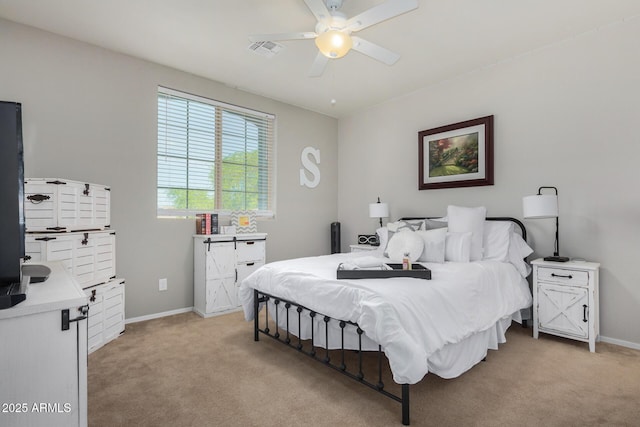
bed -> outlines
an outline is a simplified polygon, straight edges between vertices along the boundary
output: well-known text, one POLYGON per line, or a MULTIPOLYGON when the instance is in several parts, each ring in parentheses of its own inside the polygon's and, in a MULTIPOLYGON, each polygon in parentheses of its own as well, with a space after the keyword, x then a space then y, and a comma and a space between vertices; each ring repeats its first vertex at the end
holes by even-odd
POLYGON ((487 218, 482 214, 480 232, 477 219, 471 232, 467 216, 461 230, 454 214, 455 210, 450 210, 443 227, 430 218, 404 218, 377 231, 381 242, 379 249, 373 251, 327 255, 274 262, 261 267, 240 284, 239 295, 246 319, 254 322, 254 340, 263 334, 295 349, 401 403, 403 424, 409 425, 409 385, 421 381, 428 372, 446 378, 455 378, 486 358, 488 349, 498 349, 498 344, 505 342, 505 333, 513 321, 522 322, 521 311, 531 306, 532 298, 527 279, 530 269, 524 259, 532 252, 526 243, 526 230, 520 221, 512 218, 487 218), (418 262, 431 270, 431 280, 404 278, 341 280, 336 278, 337 267, 364 270, 398 259, 398 251, 411 256, 413 262, 418 262), (394 382, 400 385, 400 393, 390 393, 382 381, 382 364, 385 356, 388 361, 394 382), (362 357, 365 352, 378 352, 377 373, 364 375, 362 357), (472 259, 472 240, 479 232, 483 256, 472 259), (418 245, 416 237, 422 238, 422 255, 416 255, 418 245), (357 357, 347 367, 345 354, 357 357), (445 242, 451 253, 442 253, 445 242))

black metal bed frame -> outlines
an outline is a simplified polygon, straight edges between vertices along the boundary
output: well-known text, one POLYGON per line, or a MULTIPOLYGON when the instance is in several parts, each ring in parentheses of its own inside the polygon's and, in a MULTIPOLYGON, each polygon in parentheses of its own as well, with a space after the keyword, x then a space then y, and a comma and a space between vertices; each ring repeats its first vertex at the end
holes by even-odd
MULTIPOLYGON (((401 388, 401 394, 397 395, 385 390, 382 378, 382 360, 384 352, 378 344, 378 380, 375 384, 366 379, 362 369, 363 354, 362 345, 362 337, 363 331, 357 323, 333 318, 305 307, 300 304, 254 289, 254 341, 259 341, 259 334, 261 333, 275 340, 308 356, 312 359, 374 390, 391 399, 401 403, 403 425, 410 425, 409 384, 399 384, 401 388), (297 317, 298 332, 300 336, 302 315, 303 311, 308 315, 311 326, 311 350, 306 350, 302 343, 302 339, 297 336, 297 344, 293 344, 289 328, 290 310, 294 306, 297 317), (358 364, 357 373, 350 372, 345 363, 344 330, 347 325, 354 327, 358 335, 358 348, 357 352, 358 364), (338 350, 341 354, 340 365, 332 363, 329 354, 329 325, 331 321, 338 322, 341 335, 341 346, 338 350), (321 317, 324 323, 325 345, 324 357, 320 357, 314 344, 315 330, 314 320, 316 316, 321 317), (280 333, 278 306, 283 303, 286 310, 286 332, 284 340, 280 333), (272 299, 276 308, 274 317, 275 333, 272 334, 269 325, 269 309, 268 302, 272 299), (265 327, 261 330, 259 319, 260 303, 265 305, 265 327)), ((527 234, 526 229, 523 223, 515 218, 507 217, 487 217, 486 220, 495 221, 513 221, 520 229, 523 237, 526 242, 527 234)), ((426 219, 424 217, 405 217, 400 220, 426 219)), ((526 327, 526 320, 521 326, 526 327)))
POLYGON ((401 395, 399 396, 384 389, 385 385, 382 379, 382 366, 383 352, 380 345, 378 345, 378 377, 375 383, 368 380, 363 371, 362 329, 356 323, 339 319, 335 319, 307 308, 297 303, 280 298, 254 289, 254 341, 259 341, 259 333, 264 334, 289 347, 294 348, 299 352, 376 391, 402 404, 402 425, 409 425, 409 384, 401 384, 401 395), (358 336, 357 369, 356 373, 349 371, 345 361, 344 331, 348 324, 354 327, 358 336), (306 349, 301 338, 297 337, 297 343, 293 343, 289 329, 290 321, 290 311, 293 307, 297 318, 298 335, 300 335, 303 312, 309 317, 311 328, 310 350, 306 349), (332 363, 329 353, 329 325, 331 321, 337 322, 341 332, 341 347, 337 350, 341 353, 340 364, 332 363), (316 348, 322 348, 314 346, 315 328, 314 319, 321 316, 324 323, 325 345, 323 357, 317 353, 316 348), (278 307, 283 303, 286 310, 286 326, 284 339, 280 332, 278 307), (269 325, 269 300, 272 300, 276 308, 274 317, 275 333, 271 333, 269 325), (259 319, 260 303, 265 303, 264 317, 265 327, 261 330, 259 319))

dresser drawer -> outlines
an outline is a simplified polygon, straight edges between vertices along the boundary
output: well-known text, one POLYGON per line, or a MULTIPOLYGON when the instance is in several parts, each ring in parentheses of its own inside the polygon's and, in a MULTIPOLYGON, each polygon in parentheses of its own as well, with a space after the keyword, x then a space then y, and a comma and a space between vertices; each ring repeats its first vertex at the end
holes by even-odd
POLYGON ((575 286, 588 286, 589 278, 589 272, 585 271, 573 270, 559 268, 541 267, 537 269, 537 280, 547 282, 575 286))
POLYGON ((254 261, 263 261, 265 257, 265 240, 245 240, 241 241, 236 241, 236 260, 238 263, 254 261))

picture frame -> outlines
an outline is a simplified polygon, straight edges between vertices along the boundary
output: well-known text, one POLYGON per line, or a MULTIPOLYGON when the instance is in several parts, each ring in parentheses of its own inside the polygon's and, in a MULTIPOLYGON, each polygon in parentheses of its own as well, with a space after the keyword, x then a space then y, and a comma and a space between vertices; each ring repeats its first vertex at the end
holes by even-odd
POLYGON ((253 233, 257 232, 257 228, 255 211, 231 211, 231 226, 235 226, 235 232, 239 234, 246 233, 253 233))
POLYGON ((418 152, 419 190, 466 187, 494 185, 493 140, 493 115, 491 115, 418 132, 418 152))

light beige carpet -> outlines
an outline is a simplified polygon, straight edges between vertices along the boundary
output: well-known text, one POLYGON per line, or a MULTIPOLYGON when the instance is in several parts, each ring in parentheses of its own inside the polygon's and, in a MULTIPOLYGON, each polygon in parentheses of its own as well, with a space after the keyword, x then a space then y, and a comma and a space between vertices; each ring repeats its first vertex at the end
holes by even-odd
MULTIPOLYGON (((259 342, 253 342, 253 323, 245 322, 239 312, 203 320, 192 312, 128 325, 125 334, 89 356, 89 426, 339 426, 401 426, 401 413, 399 404, 262 335, 259 342)), ((587 344, 545 335, 538 340, 531 339, 531 331, 514 324, 507 333, 507 342, 497 351, 490 351, 486 360, 456 379, 445 380, 429 374, 419 384, 411 386, 411 426, 640 426, 640 351, 598 342, 596 353, 589 353, 587 344)))

